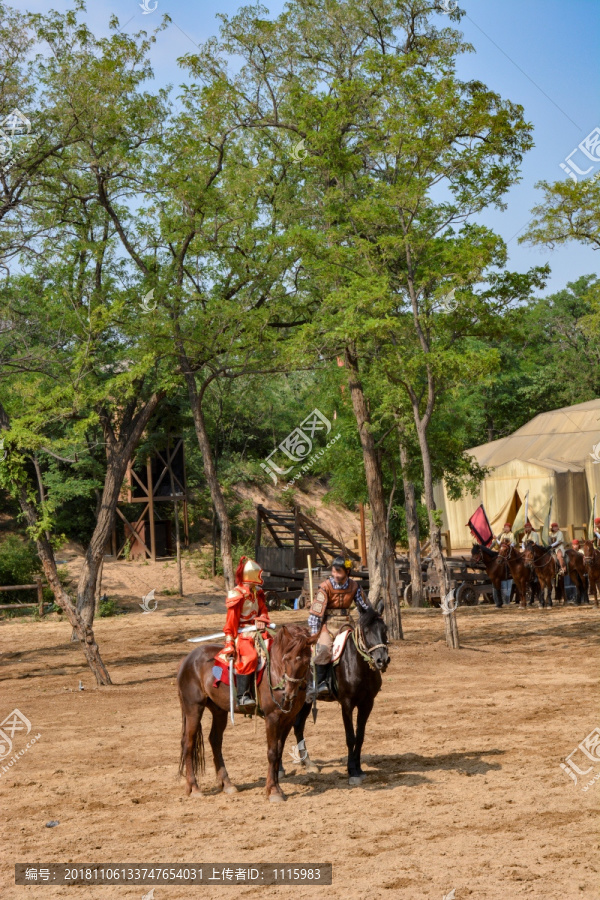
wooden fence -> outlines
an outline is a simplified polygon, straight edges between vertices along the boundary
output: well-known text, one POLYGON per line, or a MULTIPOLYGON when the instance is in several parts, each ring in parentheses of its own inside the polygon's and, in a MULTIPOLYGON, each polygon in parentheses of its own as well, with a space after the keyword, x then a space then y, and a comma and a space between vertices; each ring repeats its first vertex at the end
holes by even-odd
POLYGON ((37 576, 34 584, 6 586, 0 586, 0 592, 4 591, 37 590, 37 601, 29 603, 0 604, 0 610, 7 609, 21 609, 37 605, 39 614, 42 618, 44 614, 42 576, 37 576))

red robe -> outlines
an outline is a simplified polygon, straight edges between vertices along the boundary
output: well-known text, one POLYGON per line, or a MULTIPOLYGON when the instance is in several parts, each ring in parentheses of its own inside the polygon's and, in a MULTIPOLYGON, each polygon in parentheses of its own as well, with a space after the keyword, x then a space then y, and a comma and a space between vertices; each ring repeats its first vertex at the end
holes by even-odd
MULTIPOLYGON (((260 616, 270 620, 262 589, 253 584, 244 583, 238 585, 235 589, 229 592, 226 601, 227 613, 224 631, 227 637, 235 638, 236 656, 234 667, 237 673, 244 675, 253 673, 257 667, 258 657, 254 644, 255 632, 247 635, 238 635, 238 630, 254 624, 256 617, 260 616)), ((220 662, 227 665, 227 660, 219 653, 215 658, 220 662)))

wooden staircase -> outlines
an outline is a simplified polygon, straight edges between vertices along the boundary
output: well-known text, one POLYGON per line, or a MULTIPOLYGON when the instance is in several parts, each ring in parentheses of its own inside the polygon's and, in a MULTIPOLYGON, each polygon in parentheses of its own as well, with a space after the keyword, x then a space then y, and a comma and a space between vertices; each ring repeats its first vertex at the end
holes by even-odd
POLYGON ((305 568, 307 556, 311 555, 314 564, 321 564, 326 567, 330 565, 332 559, 339 555, 360 561, 360 555, 346 546, 318 524, 301 512, 297 506, 290 512, 270 510, 259 504, 257 508, 255 543, 255 559, 266 568, 274 568, 268 564, 271 555, 278 568, 285 567, 288 571, 305 568), (267 530, 275 544, 275 548, 261 547, 263 527, 267 530), (269 554, 269 550, 276 548, 284 553, 269 554))

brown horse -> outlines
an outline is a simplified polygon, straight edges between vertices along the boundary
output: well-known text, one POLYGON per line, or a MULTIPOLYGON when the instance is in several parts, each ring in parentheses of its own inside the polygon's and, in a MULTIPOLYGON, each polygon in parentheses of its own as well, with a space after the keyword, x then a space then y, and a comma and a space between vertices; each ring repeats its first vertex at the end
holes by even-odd
POLYGON ((537 594, 538 584, 532 571, 523 557, 523 554, 507 542, 503 542, 498 552, 500 557, 506 560, 508 565, 518 593, 521 608, 526 608, 527 587, 531 585, 531 598, 528 605, 532 605, 535 595, 537 594))
MULTIPOLYGON (((469 567, 475 567, 483 565, 492 584, 493 588, 493 599, 497 609, 502 607, 501 581, 509 579, 508 564, 504 558, 499 557, 498 553, 481 544, 475 543, 472 548, 471 557, 466 562, 469 567)), ((509 600, 507 605, 511 604, 509 600)))
MULTIPOLYGON (((273 641, 262 678, 257 688, 259 704, 265 719, 269 764, 266 786, 267 799, 275 803, 286 799, 279 785, 279 771, 285 741, 297 715, 305 701, 306 685, 311 659, 311 647, 318 640, 318 635, 311 636, 307 628, 295 624, 279 628, 273 641)), ((213 673, 214 657, 223 647, 217 644, 204 644, 192 650, 179 667, 177 679, 182 716, 180 775, 186 775, 186 794, 201 795, 196 778, 199 766, 202 772, 205 767, 202 716, 207 706, 212 714, 212 726, 209 736, 219 788, 227 794, 238 791, 229 779, 222 753, 223 734, 227 725, 229 706, 229 686, 220 682, 213 688, 214 677, 213 673)), ((237 705, 235 712, 244 712, 237 705)))
MULTIPOLYGON (((527 541, 523 554, 523 558, 530 571, 536 575, 539 581, 541 589, 541 593, 539 598, 540 606, 544 607, 545 605, 552 606, 552 586, 557 574, 558 566, 551 549, 550 548, 541 546, 532 541, 527 541)), ((557 600, 558 598, 558 587, 557 589, 557 600)))
POLYGON ((568 568, 567 567, 568 574, 577 589, 576 604, 580 605, 583 599, 583 603, 589 603, 589 599, 586 580, 586 569, 583 554, 578 551, 571 548, 566 550, 564 553, 568 568))
POLYGON ((583 558, 589 581, 589 591, 593 593, 595 606, 599 607, 598 590, 600 583, 600 551, 594 547, 593 540, 585 540, 583 543, 583 558))

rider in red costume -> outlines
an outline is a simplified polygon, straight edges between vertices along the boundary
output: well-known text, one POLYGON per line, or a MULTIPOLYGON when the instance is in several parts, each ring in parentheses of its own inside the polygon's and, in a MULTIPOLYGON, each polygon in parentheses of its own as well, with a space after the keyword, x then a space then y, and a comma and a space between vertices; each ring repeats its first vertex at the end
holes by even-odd
POLYGON ((244 707, 255 706, 255 701, 251 692, 252 676, 256 669, 258 661, 258 655, 254 644, 255 632, 244 635, 238 634, 239 630, 252 625, 265 626, 271 622, 262 588, 262 569, 255 561, 243 556, 238 565, 235 576, 237 588, 229 591, 226 600, 227 614, 224 629, 226 640, 225 646, 216 658, 227 665, 233 656, 236 675, 238 705, 244 707))

